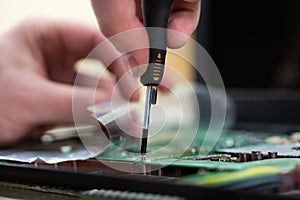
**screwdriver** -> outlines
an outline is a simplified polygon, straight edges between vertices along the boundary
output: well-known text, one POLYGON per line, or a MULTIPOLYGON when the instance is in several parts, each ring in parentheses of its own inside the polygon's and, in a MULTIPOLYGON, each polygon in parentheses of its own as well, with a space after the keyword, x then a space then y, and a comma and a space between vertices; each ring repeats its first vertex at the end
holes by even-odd
POLYGON ((173 0, 142 0, 142 6, 143 18, 144 26, 146 27, 149 40, 149 61, 147 69, 140 79, 141 83, 146 87, 146 93, 145 106, 143 128, 142 133, 141 150, 141 154, 142 160, 146 160, 147 145, 149 126, 151 105, 155 105, 157 98, 157 88, 162 80, 165 66, 165 62, 167 51, 167 27, 170 13, 173 2, 173 0))

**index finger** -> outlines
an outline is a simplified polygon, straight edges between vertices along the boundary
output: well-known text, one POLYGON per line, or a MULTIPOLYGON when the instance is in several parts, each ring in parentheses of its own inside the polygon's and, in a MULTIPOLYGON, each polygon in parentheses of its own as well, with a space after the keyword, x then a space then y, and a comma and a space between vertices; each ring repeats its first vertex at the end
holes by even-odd
POLYGON ((198 25, 200 17, 201 5, 201 0, 174 0, 169 22, 168 27, 170 29, 176 31, 174 32, 170 32, 169 31, 168 38, 168 46, 171 48, 179 48, 183 46, 196 29, 198 25), (175 32, 180 32, 182 34, 176 34, 175 32))
POLYGON ((131 56, 129 63, 133 69, 133 67, 140 66, 146 64, 148 60, 148 53, 147 49, 141 49, 138 47, 145 46, 145 40, 147 44, 147 35, 146 31, 143 32, 139 31, 145 27, 142 22, 141 9, 141 4, 140 0, 91 0, 92 6, 102 33, 107 37, 111 37, 124 32, 133 30, 137 28, 137 31, 121 35, 126 35, 126 37, 113 37, 118 39, 114 41, 113 45, 122 53, 129 53, 131 56))
POLYGON ((121 32, 135 28, 139 28, 143 27, 143 25, 140 18, 136 15, 138 11, 137 7, 140 5, 139 1, 131 0, 108 0, 110 1, 104 0, 91 0, 92 6, 98 22, 102 32, 105 36, 109 37, 121 32))

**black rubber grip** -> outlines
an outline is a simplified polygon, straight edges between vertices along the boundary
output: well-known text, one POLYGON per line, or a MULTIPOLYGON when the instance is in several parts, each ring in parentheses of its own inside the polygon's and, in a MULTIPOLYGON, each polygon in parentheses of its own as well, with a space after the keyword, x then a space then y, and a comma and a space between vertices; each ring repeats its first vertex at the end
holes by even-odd
POLYGON ((154 86, 158 86, 160 83, 162 79, 164 71, 165 66, 166 50, 163 50, 150 48, 149 53, 149 62, 148 67, 146 71, 141 77, 140 79, 142 84, 146 86, 150 86, 148 85, 154 86))
POLYGON ((141 77, 141 83, 146 86, 155 86, 159 85, 162 79, 164 71, 165 60, 166 56, 167 36, 167 29, 168 22, 173 0, 142 0, 142 5, 144 25, 147 29, 149 40, 150 49, 149 54, 149 65, 145 73, 141 77))

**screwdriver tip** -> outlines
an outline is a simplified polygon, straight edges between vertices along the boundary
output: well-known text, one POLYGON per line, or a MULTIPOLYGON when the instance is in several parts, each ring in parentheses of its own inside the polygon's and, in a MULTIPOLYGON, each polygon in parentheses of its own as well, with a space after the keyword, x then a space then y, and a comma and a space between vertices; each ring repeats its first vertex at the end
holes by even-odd
POLYGON ((145 155, 141 155, 141 160, 144 161, 146 160, 146 155, 144 154, 145 155))

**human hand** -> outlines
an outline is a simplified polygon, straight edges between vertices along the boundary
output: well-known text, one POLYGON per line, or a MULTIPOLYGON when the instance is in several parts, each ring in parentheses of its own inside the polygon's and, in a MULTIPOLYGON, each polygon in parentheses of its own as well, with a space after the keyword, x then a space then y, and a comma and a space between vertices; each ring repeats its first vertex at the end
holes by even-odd
MULTIPOLYGON (((106 37, 110 37, 128 30, 139 29, 144 27, 143 23, 141 7, 141 0, 91 0, 93 8, 102 32, 106 37)), ((195 30, 199 21, 201 0, 174 0, 168 25, 168 29, 175 30, 168 33, 167 42, 168 47, 173 48, 178 48, 184 45, 195 30), (181 35, 175 33, 174 31, 182 33, 181 35)), ((148 62, 148 52, 143 50, 137 50, 130 53, 129 59, 129 63, 133 69, 133 67, 140 66, 148 62)), ((148 38, 141 34, 132 34, 132 38, 127 39, 128 43, 122 45, 132 46, 135 43, 144 43, 143 38, 148 38)), ((140 71, 138 74, 141 75, 140 71)))
MULTIPOLYGON (((73 67, 76 61, 87 56, 94 47, 105 39, 98 30, 85 25, 74 24, 69 22, 59 22, 47 20, 26 20, 0 36, 0 102, 0 146, 9 145, 23 138, 30 137, 29 133, 36 127, 40 125, 73 122, 72 106, 73 90, 73 85, 76 75, 73 67)), ((76 100, 83 110, 91 104, 109 100, 115 83, 115 79, 109 80, 105 79, 101 79, 95 94, 95 88, 81 87, 76 87, 76 100), (94 100, 88 96, 93 93, 95 96, 94 100)), ((114 64, 122 67, 123 64, 121 60, 117 60, 114 64)), ((114 67, 110 68, 113 72, 114 67)))

